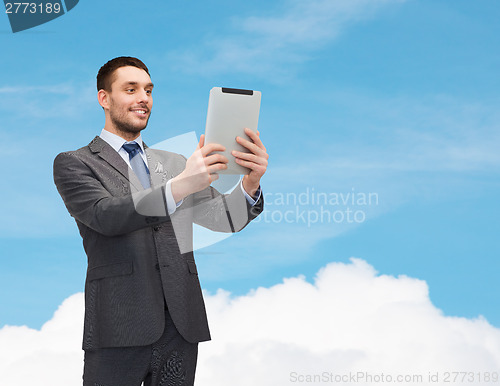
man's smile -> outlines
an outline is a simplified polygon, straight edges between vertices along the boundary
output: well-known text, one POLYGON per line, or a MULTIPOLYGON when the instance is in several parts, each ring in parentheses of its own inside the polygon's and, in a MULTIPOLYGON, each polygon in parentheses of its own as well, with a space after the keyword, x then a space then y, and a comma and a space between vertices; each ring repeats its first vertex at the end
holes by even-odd
POLYGON ((133 112, 138 116, 142 117, 146 116, 149 112, 149 109, 145 108, 132 108, 134 109, 129 109, 133 112))

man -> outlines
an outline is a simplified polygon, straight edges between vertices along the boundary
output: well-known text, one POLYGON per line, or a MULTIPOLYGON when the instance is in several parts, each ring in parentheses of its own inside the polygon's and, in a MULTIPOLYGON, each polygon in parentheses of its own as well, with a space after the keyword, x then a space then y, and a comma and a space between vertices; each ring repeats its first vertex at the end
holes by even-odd
POLYGON ((54 181, 69 212, 76 220, 88 259, 88 267, 85 288, 85 314, 83 347, 85 354, 83 386, 117 386, 162 385, 193 385, 197 354, 197 343, 211 339, 192 249, 192 222, 197 223, 215 230, 229 232, 239 231, 263 210, 263 199, 260 189, 260 179, 266 170, 268 156, 258 134, 246 128, 246 133, 252 141, 237 136, 237 141, 248 149, 250 153, 232 152, 237 162, 251 170, 231 194, 222 195, 209 185, 218 178, 217 172, 226 168, 227 158, 215 152, 225 150, 220 144, 205 144, 202 135, 197 149, 189 159, 173 153, 150 149, 142 142, 141 131, 146 128, 153 104, 152 94, 153 88, 148 68, 138 58, 118 57, 105 64, 99 71, 97 78, 98 100, 105 113, 105 128, 90 144, 77 150, 59 154, 54 161, 54 181))

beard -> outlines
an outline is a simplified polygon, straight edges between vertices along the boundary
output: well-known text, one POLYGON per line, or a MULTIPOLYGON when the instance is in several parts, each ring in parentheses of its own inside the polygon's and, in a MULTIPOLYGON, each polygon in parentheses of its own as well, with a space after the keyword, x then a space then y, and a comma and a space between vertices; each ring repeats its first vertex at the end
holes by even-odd
POLYGON ((130 134, 137 134, 146 128, 150 117, 151 112, 146 106, 145 108, 149 114, 146 120, 136 123, 130 118, 127 118, 128 111, 124 113, 117 113, 112 107, 110 110, 110 117, 111 121, 118 131, 130 134))

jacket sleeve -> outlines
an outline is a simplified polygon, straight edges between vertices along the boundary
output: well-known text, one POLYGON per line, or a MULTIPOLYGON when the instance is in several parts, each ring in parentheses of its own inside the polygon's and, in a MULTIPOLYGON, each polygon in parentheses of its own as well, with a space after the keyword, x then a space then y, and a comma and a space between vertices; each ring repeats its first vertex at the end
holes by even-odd
POLYGON ((212 187, 209 187, 195 194, 193 198, 194 204, 194 222, 211 230, 221 232, 237 232, 243 229, 246 225, 263 211, 263 194, 253 206, 251 206, 238 185, 230 194, 222 194, 212 187))
POLYGON ((128 193, 120 197, 112 196, 88 165, 74 152, 60 153, 54 160, 54 182, 71 216, 88 227, 106 236, 116 236, 167 221, 169 219, 165 197, 165 186, 151 188, 132 194, 128 193))

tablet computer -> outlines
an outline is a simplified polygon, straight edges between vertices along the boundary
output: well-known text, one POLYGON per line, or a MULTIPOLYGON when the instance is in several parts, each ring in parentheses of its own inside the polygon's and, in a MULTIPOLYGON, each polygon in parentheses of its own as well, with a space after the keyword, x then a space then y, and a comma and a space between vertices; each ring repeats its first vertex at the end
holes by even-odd
POLYGON ((252 141, 244 132, 244 128, 249 128, 255 131, 257 130, 260 107, 261 95, 259 91, 219 87, 213 87, 210 92, 205 133, 205 144, 212 143, 222 144, 226 149, 222 154, 228 158, 228 168, 218 173, 223 174, 248 174, 250 170, 236 163, 231 151, 235 150, 243 152, 250 152, 235 141, 236 135, 252 141))

